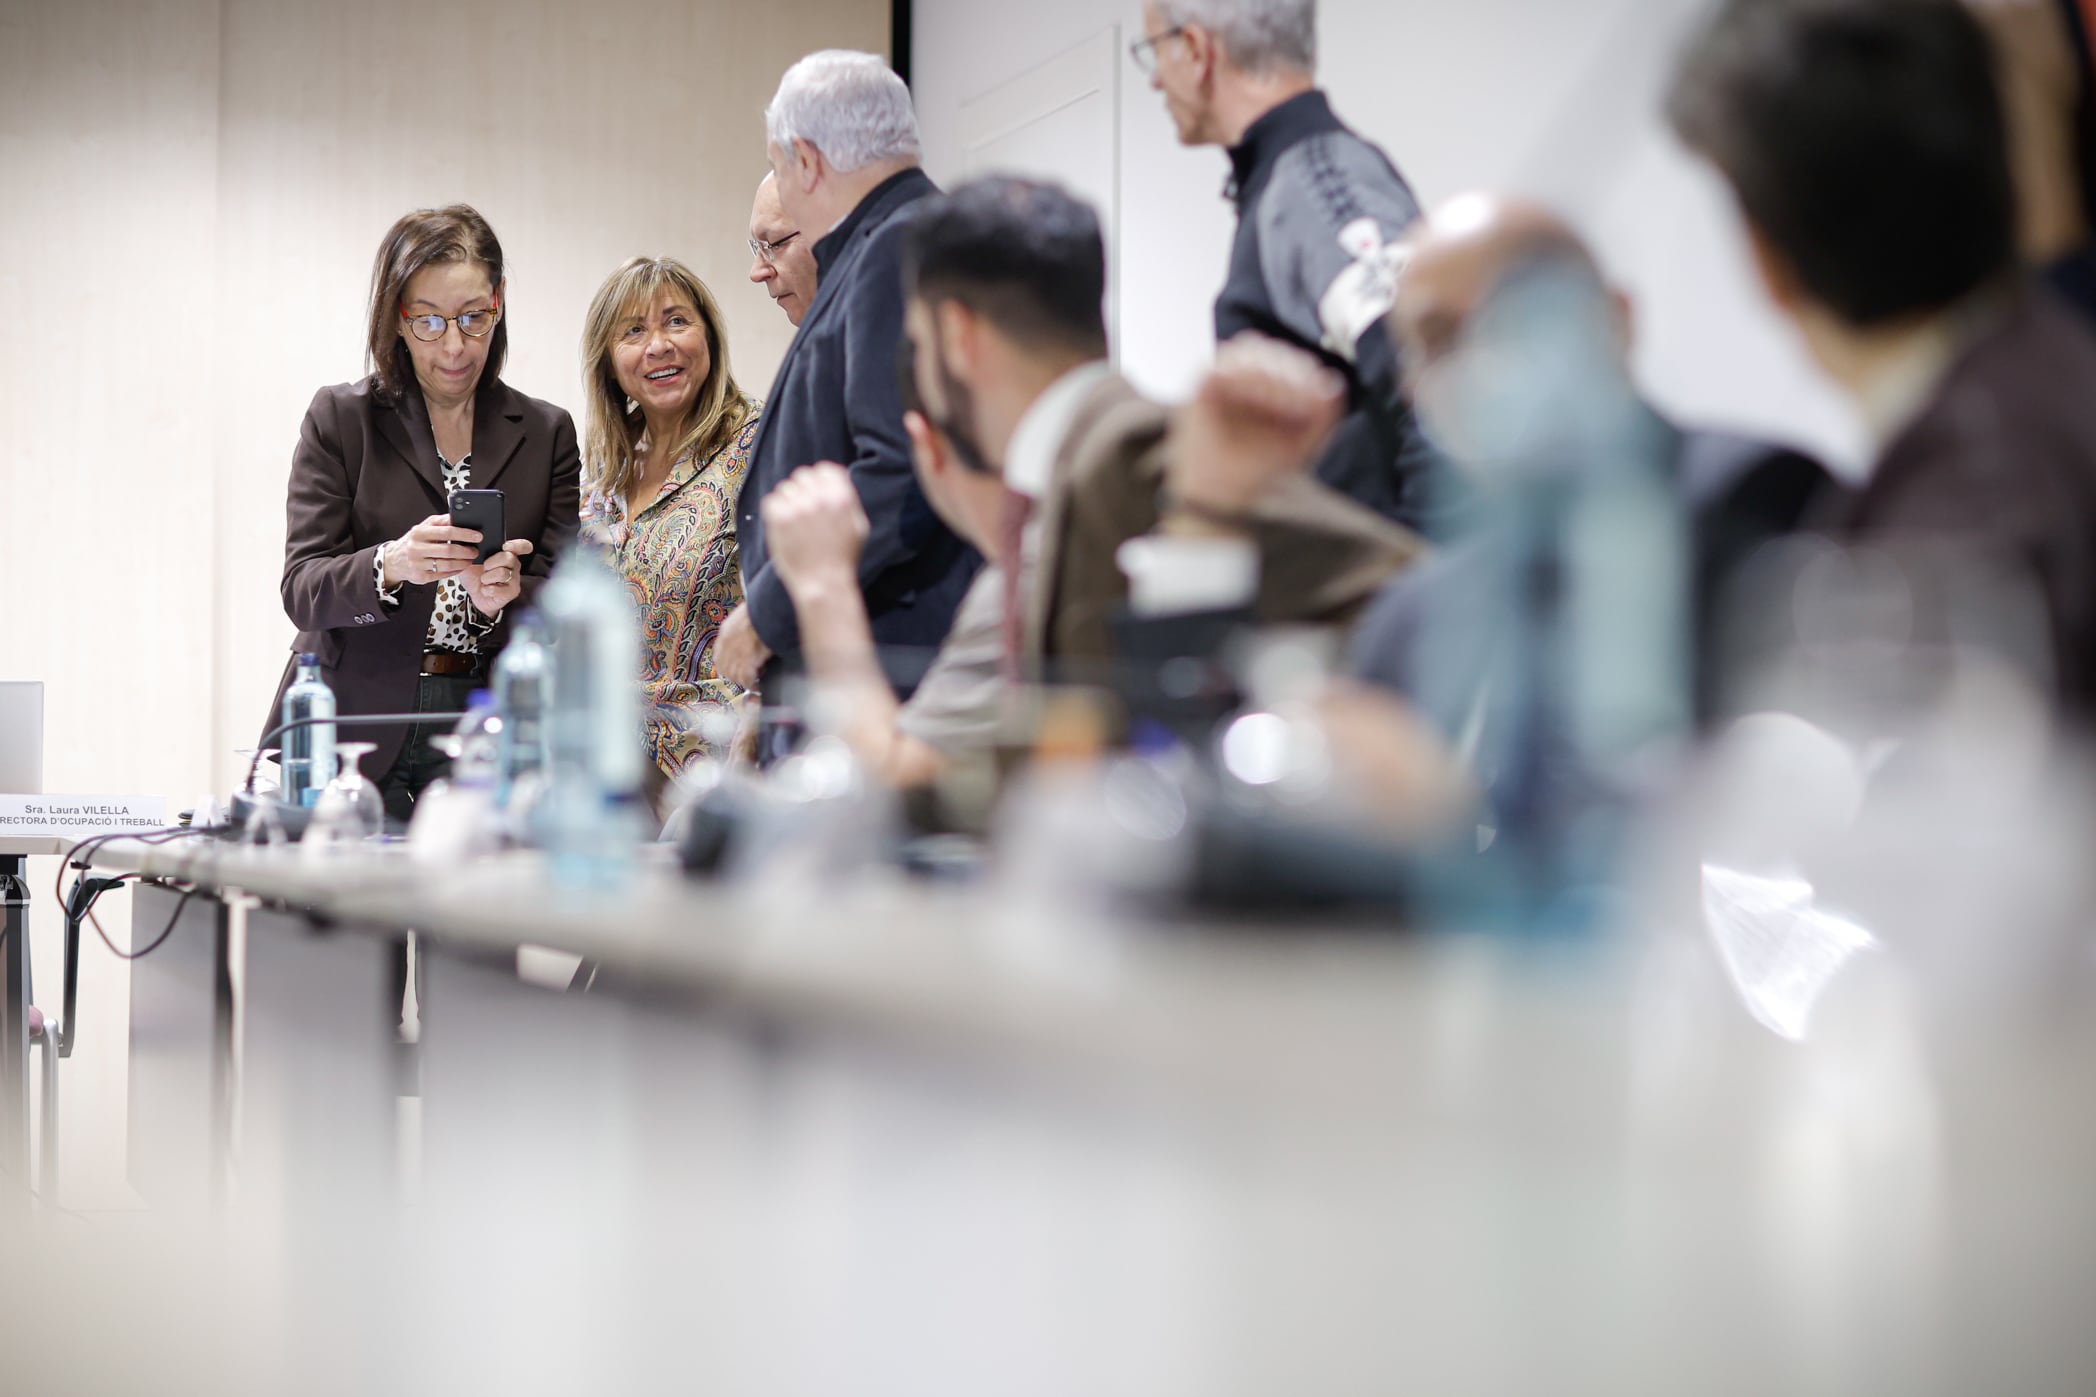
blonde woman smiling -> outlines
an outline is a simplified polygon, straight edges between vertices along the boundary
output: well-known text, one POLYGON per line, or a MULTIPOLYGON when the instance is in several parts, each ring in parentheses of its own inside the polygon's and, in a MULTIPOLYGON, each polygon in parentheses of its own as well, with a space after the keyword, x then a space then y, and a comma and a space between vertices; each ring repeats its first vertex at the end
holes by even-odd
POLYGON ((643 634, 642 679, 647 742, 659 773, 654 791, 702 754, 722 754, 739 688, 716 675, 714 658, 719 626, 743 599, 734 514, 757 428, 759 407, 733 380, 721 312, 709 290, 690 269, 670 258, 633 258, 614 272, 597 292, 588 311, 582 346, 586 402, 583 521, 634 596, 643 634))

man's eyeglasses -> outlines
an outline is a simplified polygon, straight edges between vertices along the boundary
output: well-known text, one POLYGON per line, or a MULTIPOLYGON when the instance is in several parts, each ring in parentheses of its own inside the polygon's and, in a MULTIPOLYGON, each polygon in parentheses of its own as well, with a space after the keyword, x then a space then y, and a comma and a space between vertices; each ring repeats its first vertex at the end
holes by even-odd
POLYGON ((416 339, 425 342, 434 342, 443 338, 449 325, 455 323, 463 335, 475 338, 484 337, 492 331, 500 319, 499 306, 465 311, 451 318, 431 313, 415 315, 404 311, 400 314, 408 330, 416 339))
POLYGON ((747 240, 753 254, 768 265, 776 266, 778 253, 801 235, 798 230, 773 241, 769 241, 753 238, 747 240))
POLYGON ((1130 44, 1129 52, 1136 66, 1146 75, 1154 75, 1157 64, 1157 51, 1160 46, 1171 39, 1183 36, 1186 28, 1182 23, 1153 36, 1147 36, 1130 44))

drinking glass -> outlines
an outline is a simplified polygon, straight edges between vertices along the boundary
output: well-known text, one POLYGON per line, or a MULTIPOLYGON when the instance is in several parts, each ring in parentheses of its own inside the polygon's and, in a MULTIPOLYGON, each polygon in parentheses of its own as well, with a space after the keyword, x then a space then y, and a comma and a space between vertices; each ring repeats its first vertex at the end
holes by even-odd
MULTIPOLYGON (((252 792, 258 794, 265 792, 275 793, 281 791, 281 768, 277 760, 282 752, 280 748, 266 747, 259 750, 259 761, 254 763, 254 780, 252 792)), ((244 777, 249 767, 248 759, 256 757, 256 749, 239 749, 238 754, 242 759, 240 768, 244 777)))
POLYGON ((278 848, 290 841, 282 814, 282 806, 274 792, 267 794, 258 794, 251 798, 250 810, 243 834, 243 842, 249 845, 264 848, 278 848))
POLYGON ((384 806, 377 788, 360 773, 360 758, 375 749, 376 744, 365 742, 337 742, 337 773, 322 791, 301 845, 309 858, 324 858, 354 851, 384 831, 384 806))

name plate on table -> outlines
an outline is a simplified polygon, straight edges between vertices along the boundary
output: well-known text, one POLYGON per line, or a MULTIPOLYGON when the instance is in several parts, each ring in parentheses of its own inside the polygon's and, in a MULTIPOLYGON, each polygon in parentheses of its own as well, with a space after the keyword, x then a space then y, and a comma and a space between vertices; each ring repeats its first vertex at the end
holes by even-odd
POLYGON ((157 829, 167 826, 165 796, 45 795, 0 794, 0 840, 12 839, 55 838, 78 841, 97 835, 157 829))

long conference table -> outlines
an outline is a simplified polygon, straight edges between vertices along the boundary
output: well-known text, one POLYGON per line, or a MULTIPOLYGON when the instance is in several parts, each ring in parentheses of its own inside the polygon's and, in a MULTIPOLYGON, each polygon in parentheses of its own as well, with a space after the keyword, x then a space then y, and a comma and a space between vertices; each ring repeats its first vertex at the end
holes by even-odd
POLYGON ((431 869, 393 850, 327 861, 200 840, 101 847, 96 869, 140 874, 133 937, 174 931, 131 969, 128 1168, 146 1213, 39 1236, 2 1291, 15 1371, 92 1391, 560 1391, 583 1382, 631 1391, 1080 1393, 1465 1392, 1935 1392, 2096 1390, 2096 1019, 2081 981, 2017 1014, 1961 1012, 1892 950, 1854 957, 1812 988, 1810 1031, 1772 1032, 1690 897, 1610 936, 1574 941, 1143 917, 1075 892, 1052 904, 889 876, 716 885, 652 862, 616 889, 565 890, 526 852, 431 869), (401 946, 412 932, 418 967, 412 1049, 401 1046, 401 946))

